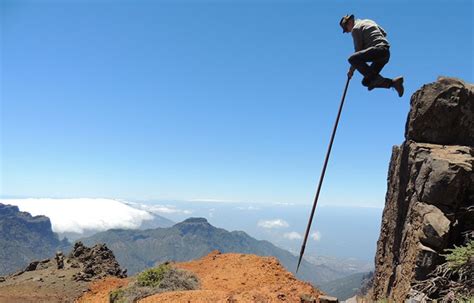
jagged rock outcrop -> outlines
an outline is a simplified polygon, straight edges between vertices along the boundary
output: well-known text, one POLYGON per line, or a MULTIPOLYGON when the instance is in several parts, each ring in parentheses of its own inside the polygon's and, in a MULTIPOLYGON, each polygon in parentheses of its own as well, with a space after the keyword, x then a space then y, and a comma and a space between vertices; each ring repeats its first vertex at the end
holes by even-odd
POLYGON ((382 220, 381 232, 377 245, 374 280, 373 299, 378 300, 389 298, 397 302, 404 302, 416 281, 425 280, 430 272, 445 259, 441 256, 446 248, 464 244, 468 238, 473 236, 474 220, 474 86, 454 78, 440 78, 437 82, 425 85, 412 96, 410 112, 408 116, 405 135, 406 141, 400 146, 394 146, 390 163, 385 207, 382 220))
POLYGON ((72 276, 74 281, 90 281, 108 276, 114 276, 119 278, 123 278, 127 277, 127 269, 122 270, 113 253, 105 244, 97 244, 90 248, 83 245, 83 242, 77 242, 67 258, 65 257, 62 252, 58 251, 55 257, 50 259, 38 260, 33 261, 26 266, 25 269, 14 274, 11 276, 19 276, 26 272, 48 269, 52 270, 53 273, 59 273, 63 270, 73 269, 75 272, 72 276))
POLYGON ((122 270, 115 258, 111 250, 107 248, 104 244, 99 244, 89 248, 79 242, 74 245, 73 251, 66 256, 61 252, 57 252, 54 258, 33 261, 22 270, 14 274, 4 277, 0 281, 0 302, 75 302, 76 299, 89 289, 90 282, 99 280, 103 278, 122 278, 126 277, 126 270, 122 270))
POLYGON ((69 255, 69 259, 65 262, 77 263, 81 263, 83 267, 82 271, 73 276, 75 280, 89 281, 107 276, 114 276, 125 279, 127 270, 126 269, 122 270, 113 253, 105 244, 97 244, 91 248, 84 246, 82 242, 77 242, 69 255))

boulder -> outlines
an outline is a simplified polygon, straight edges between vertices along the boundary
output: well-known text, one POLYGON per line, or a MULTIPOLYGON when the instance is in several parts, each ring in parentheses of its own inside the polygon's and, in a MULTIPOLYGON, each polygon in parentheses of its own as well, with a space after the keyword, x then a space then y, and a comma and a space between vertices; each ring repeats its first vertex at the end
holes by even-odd
POLYGON ((422 219, 422 231, 419 237, 421 244, 438 249, 445 247, 447 239, 450 229, 451 222, 446 216, 440 209, 433 205, 425 204, 420 202, 413 206, 415 210, 422 219))
POLYGON ((109 275, 123 278, 127 276, 127 269, 122 270, 113 253, 105 244, 97 244, 91 248, 84 246, 82 242, 77 242, 69 255, 70 262, 71 264, 82 263, 82 271, 74 275, 74 279, 77 281, 90 281, 95 279, 104 277, 109 275))
POLYGON ((474 146, 474 86, 458 79, 441 77, 436 82, 425 85, 411 96, 411 109, 407 120, 405 136, 407 140, 411 140, 422 143, 430 143, 448 145, 455 145, 474 146))

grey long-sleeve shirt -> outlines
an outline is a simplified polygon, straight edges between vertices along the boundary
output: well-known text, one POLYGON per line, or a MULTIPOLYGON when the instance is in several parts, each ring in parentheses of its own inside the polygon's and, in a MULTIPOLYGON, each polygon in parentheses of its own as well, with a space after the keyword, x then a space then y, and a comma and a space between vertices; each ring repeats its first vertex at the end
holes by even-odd
POLYGON ((354 43, 354 47, 356 52, 370 47, 377 46, 383 46, 390 47, 388 40, 386 38, 387 35, 383 28, 381 27, 373 21, 368 19, 356 19, 352 31, 352 35, 354 43))

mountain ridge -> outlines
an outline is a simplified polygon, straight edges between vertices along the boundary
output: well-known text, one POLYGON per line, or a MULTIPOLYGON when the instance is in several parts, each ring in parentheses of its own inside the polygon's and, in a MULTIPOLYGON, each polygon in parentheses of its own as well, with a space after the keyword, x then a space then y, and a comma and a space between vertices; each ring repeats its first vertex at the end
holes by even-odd
MULTIPOLYGON (((182 262, 202 257, 214 250, 218 250, 224 253, 245 253, 263 256, 276 256, 289 272, 294 272, 297 262, 297 257, 289 252, 274 245, 268 241, 255 239, 242 231, 230 231, 212 226, 205 218, 189 218, 169 228, 160 228, 141 231, 137 230, 122 230, 114 229, 81 240, 88 245, 92 245, 96 243, 106 243, 114 252, 121 265, 126 268, 132 274, 161 262, 172 261, 182 262)), ((335 279, 343 275, 324 265, 314 265, 304 260, 298 275, 301 279, 317 284, 335 279)))

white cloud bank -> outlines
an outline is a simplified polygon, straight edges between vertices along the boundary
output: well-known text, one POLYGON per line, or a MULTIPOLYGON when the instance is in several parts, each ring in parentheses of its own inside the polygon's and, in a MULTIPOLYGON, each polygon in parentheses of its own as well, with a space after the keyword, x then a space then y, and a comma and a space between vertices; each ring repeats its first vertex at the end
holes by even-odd
POLYGON ((261 220, 258 222, 258 226, 261 227, 266 228, 270 228, 268 229, 274 228, 289 227, 289 224, 285 221, 281 219, 275 219, 273 220, 261 220))
POLYGON ((147 210, 147 211, 158 214, 181 214, 188 215, 192 213, 192 211, 184 209, 179 209, 174 206, 170 205, 152 204, 154 205, 138 204, 134 204, 130 203, 130 204, 139 209, 147 210))
POLYGON ((285 233, 284 232, 283 237, 290 240, 298 240, 304 238, 297 232, 291 232, 287 233, 285 233))
POLYGON ((188 200, 191 202, 202 202, 219 203, 235 203, 240 201, 224 199, 206 198, 196 198, 194 199, 188 200))
POLYGON ((82 233, 86 230, 91 230, 102 231, 114 228, 135 229, 139 227, 143 221, 153 219, 153 217, 149 212, 131 207, 119 201, 111 199, 97 199, 87 198, 69 199, 32 198, 28 199, 0 199, 0 203, 14 205, 18 206, 21 211, 30 212, 33 216, 40 215, 45 215, 51 219, 52 227, 53 231, 61 233, 67 232, 82 233))

